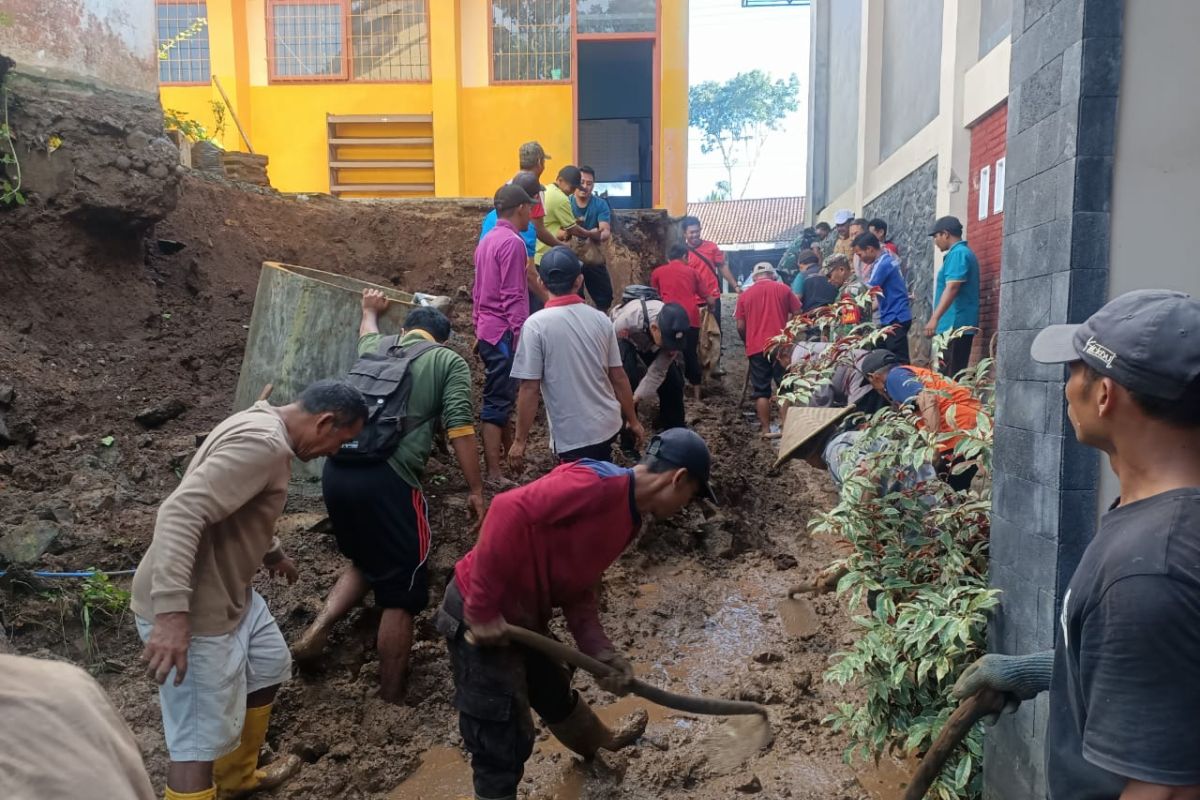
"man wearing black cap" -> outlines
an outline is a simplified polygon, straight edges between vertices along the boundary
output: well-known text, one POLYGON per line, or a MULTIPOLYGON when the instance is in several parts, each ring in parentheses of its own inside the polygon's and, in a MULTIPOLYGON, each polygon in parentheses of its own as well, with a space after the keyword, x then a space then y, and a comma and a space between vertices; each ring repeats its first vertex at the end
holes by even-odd
POLYGON ((1069 417, 1078 441, 1106 452, 1120 482, 1121 497, 1100 521, 1099 530, 1086 548, 1064 595, 1055 650, 1021 656, 990 654, 971 665, 955 685, 955 696, 968 697, 986 687, 1006 694, 1010 710, 1048 688, 1050 692, 1045 764, 1049 798, 1196 799, 1200 794, 1200 681, 1196 678, 1200 656, 1200 301, 1179 292, 1143 289, 1113 299, 1081 325, 1054 325, 1040 332, 1030 350, 1035 361, 1070 365, 1065 391, 1069 417))
POLYGON ((487 480, 495 488, 504 482, 501 467, 504 445, 511 436, 509 424, 517 393, 517 382, 511 376, 513 361, 522 328, 530 312, 530 296, 533 291, 544 294, 544 288, 536 282, 530 287, 528 250, 519 232, 528 227, 533 199, 519 184, 501 186, 493 199, 498 222, 481 240, 475 254, 475 272, 472 296, 476 349, 485 371, 481 415, 487 480))
POLYGON ((584 303, 578 292, 583 281, 581 262, 569 246, 557 246, 546 253, 539 266, 539 279, 550 295, 545 308, 529 317, 522 331, 511 375, 522 382, 518 393, 516 433, 508 455, 514 471, 522 469, 527 439, 537 413, 539 391, 545 404, 553 448, 562 462, 584 458, 611 460, 611 445, 620 430, 623 417, 639 446, 645 432, 638 421, 631 386, 624 370, 614 328, 607 315, 584 303))
POLYGON ((974 331, 979 326, 980 276, 978 260, 962 237, 964 227, 956 217, 945 216, 938 219, 930 229, 929 233, 936 247, 945 254, 936 280, 935 307, 923 331, 929 337, 967 326, 973 330, 951 341, 942 356, 939 371, 952 378, 968 366, 974 338, 974 331))
POLYGON ((570 684, 571 671, 520 644, 506 642, 506 622, 546 634, 555 608, 561 608, 577 648, 612 667, 612 675, 599 681, 603 689, 623 695, 632 676, 632 667, 609 640, 599 618, 598 586, 605 571, 635 539, 645 514, 662 520, 674 515, 697 496, 713 498, 709 484, 710 454, 702 438, 688 429, 675 428, 654 437, 642 462, 631 470, 593 459, 561 465, 540 479, 496 497, 484 521, 477 544, 456 565, 435 623, 448 642, 455 684, 454 702, 465 747, 471 754, 476 800, 514 800, 535 740, 531 708, 568 749, 590 758, 600 749, 617 750, 633 742, 645 729, 645 711, 617 734, 604 725, 570 684))
POLYGON ((634 389, 634 405, 642 403, 657 393, 659 400, 659 429, 667 429, 684 426, 684 378, 678 356, 687 344, 690 323, 688 311, 677 303, 665 303, 660 300, 633 299, 614 309, 612 314, 625 371, 634 389))

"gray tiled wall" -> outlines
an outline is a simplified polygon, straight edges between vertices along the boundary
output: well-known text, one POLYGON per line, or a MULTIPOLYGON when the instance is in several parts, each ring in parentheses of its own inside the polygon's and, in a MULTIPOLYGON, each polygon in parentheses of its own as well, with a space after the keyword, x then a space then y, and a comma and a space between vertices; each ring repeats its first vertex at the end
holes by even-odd
MULTIPOLYGON (((1108 282, 1109 221, 1121 44, 1122 0, 1014 0, 1005 195, 1005 237, 1001 279, 994 500, 992 527, 992 584, 1005 592, 990 633, 993 651, 1022 654, 1054 646, 1059 599, 1096 525, 1097 454, 1078 445, 1071 431, 1062 394, 1064 370, 1032 363, 1028 345, 1039 330, 1049 324, 1081 321, 1105 302, 1108 282)), ((985 750, 985 798, 1031 800, 1045 797, 1044 738, 1047 701, 1044 695, 988 731, 985 750)))

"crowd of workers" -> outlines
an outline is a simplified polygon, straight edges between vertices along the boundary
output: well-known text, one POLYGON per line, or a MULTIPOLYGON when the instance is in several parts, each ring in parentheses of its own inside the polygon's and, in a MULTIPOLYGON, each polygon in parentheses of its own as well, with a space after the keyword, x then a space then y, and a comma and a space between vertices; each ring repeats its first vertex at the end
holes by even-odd
MULTIPOLYGON (((415 617, 428 605, 432 532, 420 483, 436 437, 444 433, 461 467, 479 537, 454 567, 434 622, 449 648, 460 727, 479 800, 514 799, 535 739, 532 710, 567 748, 586 756, 629 744, 641 728, 612 732, 572 687, 570 670, 506 638, 511 624, 544 633, 559 608, 579 649, 611 667, 601 686, 621 694, 633 668, 604 632, 597 593, 604 572, 636 538, 644 517, 669 518, 697 497, 714 503, 708 446, 684 424, 685 384, 699 390, 719 366, 719 345, 705 349, 706 328, 720 325, 721 281, 737 296, 734 312, 761 434, 770 439, 777 389, 785 369, 831 345, 816 335, 780 347, 780 336, 796 316, 865 291, 873 301, 859 304, 885 332, 874 349, 856 351, 815 397, 813 405, 910 408, 920 426, 940 432, 941 461, 913 474, 966 489, 974 470, 954 470, 956 433, 976 427, 981 403, 953 378, 970 360, 971 333, 956 339, 935 371, 909 363, 910 300, 900 257, 884 223, 840 211, 789 248, 780 265, 758 264, 742 290, 717 246, 702 239, 700 221, 689 217, 647 286, 629 287, 616 303, 604 256, 612 215, 588 167, 563 166, 549 187, 540 182, 547 156, 537 142, 521 146, 519 172, 496 193, 475 254, 473 322, 483 380, 481 470, 468 360, 447 348, 451 322, 430 306, 410 310, 398 337, 378 330, 389 303, 381 292, 363 292, 357 364, 346 379, 320 381, 280 408, 263 400, 213 429, 158 512, 153 539, 133 579, 132 606, 148 672, 157 681, 168 755, 167 800, 208 800, 278 786, 301 767, 295 755, 257 765, 276 694, 296 661, 320 659, 334 624, 371 592, 382 613, 378 634, 381 698, 398 703, 405 696, 415 617), (290 648, 251 579, 260 568, 294 582, 299 570, 273 535, 286 500, 292 460, 325 457, 323 496, 339 548, 349 561, 313 623, 290 648), (524 485, 527 446, 542 406, 557 467, 524 485), (639 421, 640 406, 658 396, 654 436, 639 421), (612 451, 618 441, 637 466, 617 467, 612 451)), ((988 687, 1022 701, 1049 687, 1051 744, 1046 767, 1053 797, 1198 797, 1200 781, 1199 689, 1190 675, 1200 644, 1200 302, 1176 292, 1136 292, 1116 299, 1082 325, 1047 328, 1032 345, 1034 360, 1071 365, 1066 397, 1077 438, 1108 453, 1122 485, 1122 498, 1087 551, 1063 601, 1063 634, 1054 651, 1026 657, 991 655, 971 667, 955 689, 961 697, 988 687)), ((76 755, 108 739, 105 796, 153 797, 127 729, 81 674, 56 677, 71 710, 54 734, 76 755)), ((943 216, 927 231, 945 255, 926 335, 978 325, 979 268, 957 219, 943 216)), ((20 682, 17 719, 31 722, 58 706, 23 659, 0 656, 8 683, 20 682)), ((856 431, 828 429, 805 456, 842 480, 838 464, 856 431)))

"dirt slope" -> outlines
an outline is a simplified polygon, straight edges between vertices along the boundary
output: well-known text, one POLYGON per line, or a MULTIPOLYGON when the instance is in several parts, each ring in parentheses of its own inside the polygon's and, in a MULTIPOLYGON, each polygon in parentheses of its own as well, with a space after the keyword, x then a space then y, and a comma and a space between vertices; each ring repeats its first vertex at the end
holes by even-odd
MULTIPOLYGON (((15 387, 15 399, 4 415, 13 444, 0 451, 0 527, 43 519, 62 529, 42 569, 133 568, 150 538, 156 504, 172 489, 200 434, 229 412, 260 262, 267 259, 300 263, 383 283, 458 296, 469 277, 480 206, 467 201, 387 206, 277 197, 188 176, 177 207, 145 245, 130 237, 90 238, 47 218, 5 233, 0 291, 0 383, 15 387), (183 414, 148 431, 132 419, 141 409, 172 399, 183 401, 183 414)), ((853 771, 840 763, 842 740, 817 724, 840 696, 819 682, 829 655, 846 642, 850 626, 835 597, 818 598, 802 638, 786 635, 776 611, 776 597, 832 557, 832 544, 807 538, 804 521, 830 500, 821 477, 799 466, 768 477, 773 452, 755 439, 737 403, 741 362, 732 351, 733 374, 688 416, 715 452, 715 487, 723 502, 719 516, 708 519, 698 510, 671 522, 652 524, 612 571, 606 584, 604 621, 643 675, 679 691, 743 697, 768 704, 777 736, 773 748, 730 775, 717 774, 699 743, 712 723, 652 708, 649 734, 635 747, 582 766, 548 739, 540 743, 521 792, 528 797, 719 798, 756 791, 765 797, 886 797, 900 780, 888 770, 853 771)), ((469 771, 462 760, 445 650, 425 617, 421 619, 408 704, 397 708, 375 700, 374 612, 364 608, 337 629, 327 658, 285 686, 268 742, 275 752, 298 751, 310 764, 279 798, 436 798, 469 795, 469 771)), ((162 785, 166 761, 155 694, 136 664, 140 645, 128 618, 101 623, 85 642, 73 600, 47 597, 11 583, 0 590, 0 617, 16 650, 90 664, 132 726, 156 784, 162 785)), ((290 639, 310 621, 343 563, 329 536, 309 529, 322 518, 319 499, 296 494, 279 529, 303 574, 294 588, 260 579, 258 586, 290 639)), ((427 480, 435 538, 432 585, 438 595, 453 562, 470 546, 461 479, 453 463, 434 461, 427 480)), ((643 275, 664 235, 659 222, 641 217, 630 220, 617 268, 629 280, 643 275)), ((611 717, 635 707, 631 698, 616 703, 580 675, 575 683, 611 717)), ((458 302, 452 314, 463 354, 470 341, 468 303, 458 302)), ((549 467, 549 453, 537 442, 531 477, 549 467)))

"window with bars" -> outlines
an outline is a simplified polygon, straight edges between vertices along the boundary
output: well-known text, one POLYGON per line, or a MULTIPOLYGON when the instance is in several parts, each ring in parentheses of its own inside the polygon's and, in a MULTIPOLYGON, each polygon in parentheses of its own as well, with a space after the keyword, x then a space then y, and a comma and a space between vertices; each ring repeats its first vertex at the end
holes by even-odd
POLYGON ((208 84, 210 80, 210 58, 206 2, 168 2, 161 0, 156 5, 157 38, 159 63, 159 82, 165 84, 208 84))
POLYGON ((577 32, 581 34, 630 33, 655 33, 657 28, 657 12, 658 0, 578 0, 578 11, 577 32))
POLYGON ((567 80, 571 79, 572 0, 491 0, 492 78, 494 82, 534 82, 567 80))
POLYGON ((267 6, 270 74, 275 81, 366 81, 385 82, 426 81, 430 79, 429 35, 427 0, 271 0, 267 6))

